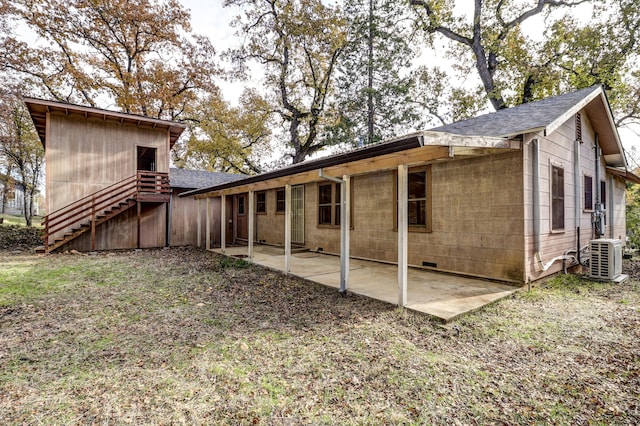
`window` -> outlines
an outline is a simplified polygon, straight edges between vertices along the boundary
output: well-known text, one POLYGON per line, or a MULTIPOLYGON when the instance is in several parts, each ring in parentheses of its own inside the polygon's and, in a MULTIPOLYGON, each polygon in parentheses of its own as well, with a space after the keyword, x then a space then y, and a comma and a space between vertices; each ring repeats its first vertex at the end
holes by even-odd
POLYGON ((601 181, 600 187, 601 189, 601 198, 600 202, 603 204, 605 211, 606 209, 606 199, 607 201, 606 194, 606 183, 605 181, 601 181))
POLYGON ((575 117, 575 139, 581 143, 583 142, 582 137, 582 135, 581 114, 577 113, 575 117))
POLYGON ((584 178, 584 210, 593 210, 593 188, 592 177, 585 175, 584 178))
POLYGON ((552 202, 551 206, 552 226, 552 231, 560 230, 564 230, 564 171, 562 167, 552 165, 551 190, 552 202))
MULTIPOLYGON (((428 166, 409 170, 408 175, 408 224, 409 230, 416 231, 431 231, 431 168, 428 166)), ((394 210, 394 229, 397 229, 397 199, 398 201, 397 173, 395 173, 394 190, 396 202, 396 207, 394 210)))
POLYGON ((266 214, 266 192, 260 192, 256 193, 256 213, 259 214, 266 214))
POLYGON ((276 213, 284 213, 285 211, 285 189, 281 189, 276 191, 276 213))
POLYGON ((245 213, 245 196, 239 196, 238 199, 238 215, 244 215, 245 213))
POLYGON ((335 183, 318 184, 318 225, 331 226, 340 226, 340 196, 341 192, 340 184, 335 183))

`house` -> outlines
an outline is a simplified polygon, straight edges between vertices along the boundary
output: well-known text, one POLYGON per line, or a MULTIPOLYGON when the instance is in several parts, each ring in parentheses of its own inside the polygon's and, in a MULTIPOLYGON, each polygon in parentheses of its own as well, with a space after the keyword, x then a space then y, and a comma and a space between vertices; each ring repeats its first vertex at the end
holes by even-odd
MULTIPOLYGON (((29 194, 26 194, 24 185, 20 182, 12 178, 5 179, 2 174, 0 181, 0 213, 11 215, 24 215, 24 196, 29 197, 29 194)), ((40 215, 39 201, 37 197, 33 201, 33 215, 40 215)))
POLYGON ((25 102, 45 150, 46 160, 46 206, 48 214, 45 219, 44 251, 75 249, 81 251, 196 244, 198 239, 194 228, 184 216, 197 202, 190 200, 178 200, 177 195, 187 189, 192 189, 226 181, 217 173, 213 179, 205 179, 206 173, 188 172, 170 168, 170 151, 185 128, 183 124, 141 116, 46 100, 27 98, 25 102))
MULTIPOLYGON (((201 226, 198 230, 197 223, 194 219, 198 213, 198 201, 191 197, 179 197, 180 194, 192 190, 226 183, 242 179, 246 175, 179 169, 181 168, 170 168, 170 185, 171 189, 170 212, 171 224, 169 246, 200 245, 199 241, 207 238, 204 234, 205 229, 201 226)), ((209 214, 211 219, 220 217, 220 200, 212 200, 209 214)), ((220 237, 220 227, 210 229, 209 238, 217 241, 220 237)), ((227 237, 230 241, 232 237, 232 227, 227 226, 227 237)), ((232 208, 231 204, 227 202, 227 210, 229 215, 232 208)))
POLYGON ((345 153, 297 164, 279 170, 180 194, 202 200, 220 200, 233 206, 231 215, 224 211, 208 227, 218 227, 230 221, 236 230, 232 241, 225 237, 210 242, 224 251, 227 243, 246 240, 249 258, 255 242, 283 246, 288 257, 293 245, 342 256, 341 291, 346 289, 350 257, 399 264, 399 302, 406 293, 406 268, 410 266, 496 280, 518 285, 561 271, 565 265, 585 260, 580 250, 592 239, 599 237, 625 239, 625 180, 638 180, 627 169, 625 157, 605 93, 599 85, 589 88, 504 110, 391 140, 345 153))

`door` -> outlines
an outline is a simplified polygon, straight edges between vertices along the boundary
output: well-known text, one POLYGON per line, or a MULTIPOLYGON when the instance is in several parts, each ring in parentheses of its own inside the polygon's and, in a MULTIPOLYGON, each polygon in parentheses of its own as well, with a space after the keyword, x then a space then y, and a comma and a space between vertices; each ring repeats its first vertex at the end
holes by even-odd
POLYGON ((304 245, 304 188, 303 184, 298 186, 293 186, 291 189, 292 217, 291 224, 291 229, 292 243, 297 244, 304 245))
POLYGON ((248 194, 244 194, 239 194, 234 197, 234 209, 235 235, 235 239, 239 239, 246 240, 248 239, 248 210, 248 194))
POLYGON ((156 171, 157 167, 157 149, 149 147, 137 146, 137 171, 156 171))

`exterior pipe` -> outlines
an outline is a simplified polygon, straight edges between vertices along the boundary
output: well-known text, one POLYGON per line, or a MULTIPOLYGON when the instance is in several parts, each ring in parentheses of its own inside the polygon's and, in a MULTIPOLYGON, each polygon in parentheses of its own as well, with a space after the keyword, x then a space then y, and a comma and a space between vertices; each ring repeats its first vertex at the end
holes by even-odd
POLYGON ((540 246, 540 181, 539 158, 539 139, 532 139, 532 180, 533 192, 532 196, 533 208, 532 216, 533 222, 534 246, 534 251, 539 258, 540 246))
POLYGON ((608 188, 609 198, 609 209, 608 219, 609 217, 610 238, 613 239, 615 238, 614 220, 615 216, 614 207, 614 181, 613 176, 609 175, 608 180, 608 184, 609 190, 608 188))
POLYGON ((595 174, 596 200, 594 216, 594 222, 595 238, 601 238, 604 234, 604 213, 602 210, 602 206, 601 202, 602 198, 601 194, 600 161, 600 156, 599 137, 598 133, 595 133, 595 142, 594 146, 595 152, 595 174))
POLYGON ((580 146, 581 142, 576 138, 574 141, 574 198, 575 208, 574 208, 576 232, 576 249, 577 253, 576 255, 578 263, 580 263, 580 253, 581 213, 580 202, 582 194, 581 187, 581 178, 580 155, 580 146))

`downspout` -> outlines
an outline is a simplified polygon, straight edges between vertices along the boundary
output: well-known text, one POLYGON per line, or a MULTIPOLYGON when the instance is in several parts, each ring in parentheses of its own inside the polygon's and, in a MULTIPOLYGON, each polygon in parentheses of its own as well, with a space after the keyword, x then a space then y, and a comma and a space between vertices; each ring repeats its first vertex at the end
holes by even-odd
POLYGON ((533 192, 532 196, 533 200, 533 223, 534 245, 534 249, 536 257, 539 258, 540 246, 540 191, 539 148, 539 139, 532 139, 532 176, 533 180, 532 184, 533 188, 533 192))
POLYGON ((580 150, 581 141, 576 138, 574 141, 574 201, 575 222, 576 230, 576 257, 579 264, 580 262, 580 251, 581 243, 580 239, 581 229, 581 210, 580 201, 582 197, 581 184, 580 150))

